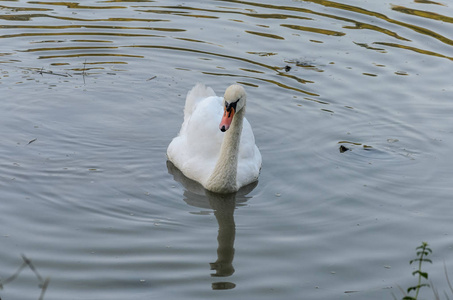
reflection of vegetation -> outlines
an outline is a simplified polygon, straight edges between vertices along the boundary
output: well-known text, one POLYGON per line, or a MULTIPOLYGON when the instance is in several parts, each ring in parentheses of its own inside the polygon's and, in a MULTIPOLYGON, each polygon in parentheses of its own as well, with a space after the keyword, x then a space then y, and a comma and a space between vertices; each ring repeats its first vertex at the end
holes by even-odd
POLYGON ((27 267, 34 273, 37 278, 39 282, 39 286, 41 290, 41 293, 39 299, 40 300, 44 299, 44 295, 48 285, 50 281, 50 278, 48 277, 44 280, 42 277, 38 272, 36 268, 33 264, 30 259, 29 259, 24 255, 22 253, 22 257, 24 261, 22 264, 15 273, 11 276, 4 280, 0 281, 0 290, 2 290, 4 286, 5 285, 11 282, 17 278, 22 271, 23 270, 27 267))
POLYGON ((246 30, 245 32, 247 32, 247 33, 256 35, 268 38, 276 39, 280 40, 284 40, 284 38, 280 36, 272 34, 260 32, 246 30))
POLYGON ((301 31, 310 32, 327 35, 336 36, 343 36, 346 34, 342 32, 318 28, 308 27, 295 25, 287 24, 281 24, 280 26, 292 29, 301 31))
POLYGON ((380 45, 408 50, 419 53, 432 56, 444 58, 451 60, 453 60, 453 57, 447 56, 436 52, 425 50, 415 47, 397 44, 396 43, 380 42, 375 42, 372 44, 380 45))
POLYGON ((398 11, 399 12, 426 18, 440 21, 448 23, 453 23, 453 18, 448 16, 438 14, 433 12, 418 10, 412 9, 405 7, 397 5, 392 5, 392 10, 398 11))
MULTIPOLYGON (((432 263, 431 259, 425 258, 433 252, 426 242, 422 242, 422 244, 416 248, 416 256, 418 257, 410 261, 410 264, 418 263, 418 269, 411 273, 413 274, 411 275, 418 276, 418 280, 417 285, 409 287, 407 290, 407 294, 403 292, 405 295, 401 300, 418 300, 419 292, 422 287, 430 287, 430 284, 421 281, 428 281, 428 273, 423 271, 422 270, 422 266, 424 262, 432 263), (412 291, 416 292, 414 296, 409 295, 412 291)), ((445 267, 445 273, 448 285, 453 294, 453 289, 451 284, 449 280, 447 272, 445 267)), ((433 287, 433 292, 436 300, 440 298, 437 291, 433 287)), ((445 295, 448 300, 450 298, 446 295, 445 295)))
POLYGON ((438 5, 445 6, 445 5, 441 3, 428 0, 414 0, 415 3, 433 4, 438 5))

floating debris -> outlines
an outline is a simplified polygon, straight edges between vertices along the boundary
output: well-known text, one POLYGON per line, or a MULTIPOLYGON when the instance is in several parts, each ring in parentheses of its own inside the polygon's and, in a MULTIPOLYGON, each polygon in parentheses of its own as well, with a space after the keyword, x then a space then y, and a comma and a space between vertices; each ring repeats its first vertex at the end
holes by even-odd
POLYGON ((340 145, 339 149, 340 153, 343 153, 347 151, 349 151, 351 150, 347 147, 343 145, 340 145))
POLYGON ((30 140, 27 145, 28 145, 36 141, 38 139, 36 138, 31 140, 30 140))
POLYGON ((215 282, 213 283, 212 284, 212 289, 215 290, 227 290, 235 288, 237 286, 233 283, 231 282, 215 282))

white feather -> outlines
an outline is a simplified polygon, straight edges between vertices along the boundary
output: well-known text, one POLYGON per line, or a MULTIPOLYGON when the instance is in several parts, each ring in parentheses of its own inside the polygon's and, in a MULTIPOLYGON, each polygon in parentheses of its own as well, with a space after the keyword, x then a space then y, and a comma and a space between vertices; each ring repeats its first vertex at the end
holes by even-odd
MULTIPOLYGON (((205 188, 209 189, 208 181, 215 171, 216 166, 219 160, 228 159, 224 157, 220 157, 220 152, 224 138, 227 133, 221 132, 219 128, 223 113, 223 98, 216 96, 212 89, 202 84, 197 84, 187 94, 184 112, 184 121, 178 136, 173 139, 167 150, 167 157, 185 176, 202 184, 205 188)), ((253 133, 250 123, 243 117, 242 131, 239 144, 239 150, 237 156, 236 190, 257 180, 261 166, 261 155, 255 143, 255 139, 253 133)), ((220 170, 220 172, 229 172, 229 170, 220 170)), ((239 113, 234 116, 239 118, 239 113)), ((220 189, 219 192, 225 192, 220 189)))

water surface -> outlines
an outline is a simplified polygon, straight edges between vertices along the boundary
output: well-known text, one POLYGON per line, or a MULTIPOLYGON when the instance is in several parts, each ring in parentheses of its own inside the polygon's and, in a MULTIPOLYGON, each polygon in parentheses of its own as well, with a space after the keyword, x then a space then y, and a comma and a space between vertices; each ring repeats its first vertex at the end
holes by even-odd
POLYGON ((453 140, 451 67, 453 58, 452 11, 449 1, 360 2, 352 1, 241 1, 227 0, 196 3, 172 1, 86 1, 80 2, 0 1, 0 118, 2 142, 0 149, 0 240, 0 279, 4 284, 1 299, 38 299, 42 291, 39 285, 50 279, 43 299, 328 299, 384 299, 403 298, 398 288, 416 284, 409 263, 421 241, 428 241, 435 252, 426 270, 439 290, 447 290, 443 264, 453 271, 451 151, 453 140), (248 117, 264 160, 258 184, 229 197, 207 193, 185 178, 166 161, 165 150, 182 123, 185 94, 197 82, 204 82, 221 95, 230 83, 243 83, 248 93, 248 117), (21 253, 31 260, 42 280, 27 265, 14 280, 4 283, 24 262, 21 253))

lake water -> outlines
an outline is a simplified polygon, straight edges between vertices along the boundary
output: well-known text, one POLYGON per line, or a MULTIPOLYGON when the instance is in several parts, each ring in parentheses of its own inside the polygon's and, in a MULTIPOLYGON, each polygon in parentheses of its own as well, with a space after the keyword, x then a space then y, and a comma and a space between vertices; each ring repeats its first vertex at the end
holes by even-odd
MULTIPOLYGON (((245 1, 93 1, 18 1, 0 1, 0 200, 0 261, 1 299, 97 299, 384 299, 403 298, 399 289, 417 284, 409 260, 415 258, 415 247, 427 240, 433 250, 433 264, 424 265, 438 291, 448 291, 443 264, 453 277, 453 187, 451 151, 453 147, 453 7, 450 1, 323 1, 319 0, 245 1), (220 95, 234 81, 245 85, 248 95, 248 116, 264 161, 258 184, 231 197, 205 193, 188 181, 166 161, 166 148, 181 126, 186 92, 197 82, 204 82, 220 95), (27 265, 17 273, 24 261, 25 254, 36 272, 27 265)), ((425 288, 424 297, 432 297, 431 289, 425 288)))

